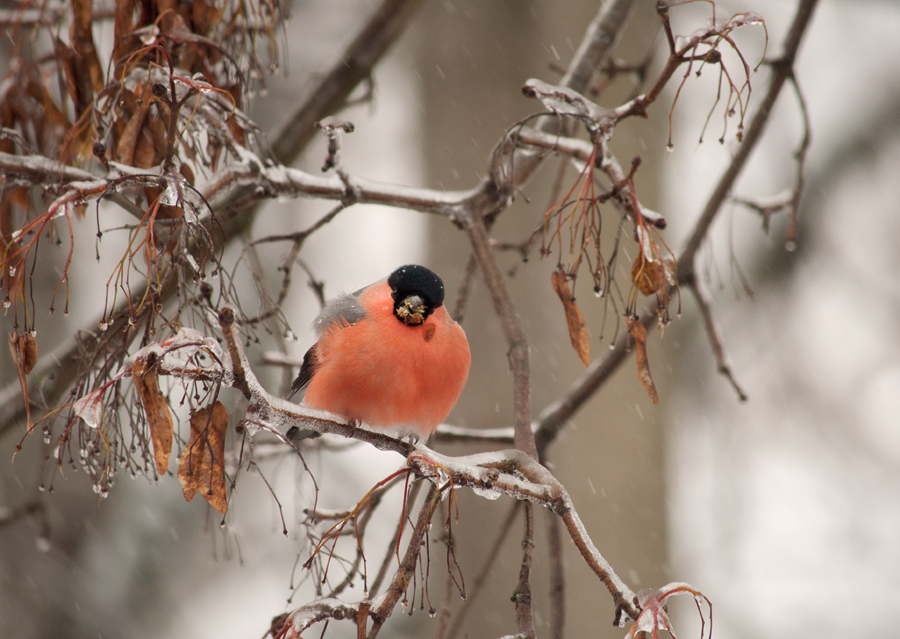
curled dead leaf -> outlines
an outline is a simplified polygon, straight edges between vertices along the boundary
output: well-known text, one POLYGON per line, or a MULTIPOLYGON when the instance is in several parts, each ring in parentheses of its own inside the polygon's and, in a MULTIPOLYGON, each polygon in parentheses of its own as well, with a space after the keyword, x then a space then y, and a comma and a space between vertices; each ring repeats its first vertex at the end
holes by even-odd
POLYGON ((158 377, 154 362, 147 360, 139 359, 135 361, 132 370, 132 378, 145 411, 150 429, 158 474, 164 474, 167 470, 172 447, 173 433, 173 420, 164 396, 159 388, 158 377))
POLYGON ((180 457, 178 465, 178 476, 186 501, 191 501, 199 490, 208 503, 224 515, 227 508, 224 459, 225 436, 228 424, 228 414, 221 402, 216 401, 211 408, 203 407, 190 416, 191 434, 190 441, 180 457))
POLYGON ((635 318, 631 322, 628 329, 629 334, 635 339, 635 346, 638 375, 641 382, 653 403, 658 405, 659 401, 659 397, 652 378, 649 366, 646 344, 646 329, 639 319, 635 318))
POLYGON ((640 254, 633 264, 631 277, 634 284, 644 295, 651 295, 657 293, 664 294, 669 286, 674 284, 675 263, 672 258, 666 258, 650 260, 640 254))
POLYGON ((26 408, 27 430, 30 434, 34 427, 30 413, 30 403, 26 376, 31 372, 37 361, 38 352, 36 340, 32 333, 26 333, 22 335, 12 331, 9 335, 9 346, 16 369, 26 408))
POLYGON ((26 375, 30 374, 36 364, 38 355, 38 349, 35 336, 30 332, 23 335, 19 335, 15 333, 10 333, 10 343, 15 341, 16 347, 16 352, 13 356, 16 358, 17 364, 21 363, 22 369, 26 375))
POLYGON ((562 302, 565 312, 567 324, 572 345, 584 365, 588 365, 590 361, 590 344, 585 322, 582 314, 569 289, 565 273, 558 270, 553 272, 551 279, 552 286, 562 302))

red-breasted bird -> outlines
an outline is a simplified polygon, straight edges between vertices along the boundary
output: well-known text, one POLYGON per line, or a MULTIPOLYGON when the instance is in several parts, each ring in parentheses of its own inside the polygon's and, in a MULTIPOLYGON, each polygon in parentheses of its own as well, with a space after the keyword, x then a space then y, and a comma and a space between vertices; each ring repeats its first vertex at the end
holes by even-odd
POLYGON ((464 331, 450 316, 443 305, 445 288, 440 277, 422 265, 406 265, 397 269, 389 276, 349 295, 343 295, 328 302, 313 324, 319 340, 306 352, 299 374, 292 384, 290 397, 307 386, 303 403, 312 408, 328 411, 349 421, 363 422, 373 428, 389 430, 401 436, 428 437, 447 416, 455 404, 466 382, 470 365, 470 351, 464 331))

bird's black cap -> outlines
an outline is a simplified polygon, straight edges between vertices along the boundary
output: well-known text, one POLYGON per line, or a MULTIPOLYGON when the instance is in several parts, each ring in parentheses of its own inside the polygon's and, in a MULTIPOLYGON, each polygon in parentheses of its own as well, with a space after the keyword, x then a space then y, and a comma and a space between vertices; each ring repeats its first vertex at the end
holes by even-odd
POLYGON ((395 308, 411 295, 419 295, 426 304, 426 316, 431 314, 434 310, 442 305, 444 300, 444 286, 440 277, 428 268, 418 265, 406 265, 398 268, 388 277, 388 283, 392 291, 392 297, 395 302, 395 308))

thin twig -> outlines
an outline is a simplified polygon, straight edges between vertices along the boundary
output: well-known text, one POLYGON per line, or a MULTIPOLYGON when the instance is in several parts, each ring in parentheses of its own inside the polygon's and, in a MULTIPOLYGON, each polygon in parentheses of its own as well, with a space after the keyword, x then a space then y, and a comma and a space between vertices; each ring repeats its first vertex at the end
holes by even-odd
MULTIPOLYGON (((437 614, 438 623, 434 639, 448 639, 448 633, 452 616, 452 602, 454 597, 454 593, 459 591, 455 582, 453 574, 449 569, 446 574, 445 580, 443 597, 440 608, 437 614)), ((450 545, 455 543, 452 537, 448 535, 447 540, 448 547, 450 545)), ((441 506, 443 512, 444 504, 442 501, 441 506)))
MULTIPOLYGON (((389 568, 395 557, 395 550, 398 546, 404 530, 406 526, 406 520, 407 516, 404 511, 401 516, 392 538, 386 547, 385 556, 380 568, 371 586, 371 592, 378 593, 380 589, 389 568)), ((414 504, 421 489, 422 483, 416 482, 410 488, 406 501, 407 504, 414 504)))
MULTIPOLYGON (((522 502, 516 500, 511 506, 490 547, 479 572, 474 579, 469 598, 473 601, 479 601, 481 591, 492 571, 495 563, 500 558, 500 551, 507 538, 521 506, 522 502)), ((452 629, 447 639, 454 639, 463 630, 466 617, 472 606, 463 606, 457 614, 451 625, 452 629)))
POLYGON ((434 512, 434 503, 437 492, 437 486, 433 483, 420 509, 419 516, 411 534, 403 560, 397 570, 390 586, 377 607, 371 611, 373 622, 372 628, 369 634, 369 639, 375 639, 381 628, 390 616, 400 599, 404 597, 416 566, 418 556, 427 530, 434 512))
POLYGON ((747 396, 735 378, 730 360, 725 350, 722 337, 711 308, 711 299, 701 278, 694 277, 687 284, 693 293, 699 307, 708 338, 714 351, 718 368, 718 372, 726 377, 733 387, 740 401, 747 401, 747 396))
POLYGON ((465 318, 465 314, 471 291, 472 283, 478 264, 475 256, 473 252, 469 257, 464 268, 462 280, 458 289, 456 299, 453 307, 452 316, 456 321, 462 324, 465 318))

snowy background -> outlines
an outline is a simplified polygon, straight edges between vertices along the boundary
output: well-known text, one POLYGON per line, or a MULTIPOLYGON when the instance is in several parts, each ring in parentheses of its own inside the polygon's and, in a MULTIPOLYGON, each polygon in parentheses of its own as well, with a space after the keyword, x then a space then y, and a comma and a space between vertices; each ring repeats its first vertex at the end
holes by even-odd
MULTIPOLYGON (((783 219, 765 233, 758 215, 728 206, 714 227, 703 261, 734 372, 750 398, 742 404, 718 372, 693 300, 684 293, 684 316, 651 342, 651 361, 661 398, 658 410, 649 405, 629 361, 551 448, 553 470, 567 486, 597 546, 635 590, 681 579, 699 587, 714 603, 715 636, 748 639, 795 634, 830 639, 863 632, 886 635, 900 624, 900 351, 895 328, 900 311, 900 215, 900 75, 900 5, 893 2, 822 0, 801 50, 796 72, 808 103, 813 135, 797 251, 785 251, 783 219), (734 282, 734 259, 752 286, 752 297, 734 282)), ((82 476, 57 478, 48 537, 31 521, 0 529, 0 637, 261 637, 271 617, 285 610, 303 532, 297 524, 309 484, 292 460, 268 465, 267 476, 284 505, 290 535, 282 536, 279 514, 262 483, 246 475, 232 499, 225 530, 202 503, 184 504, 176 479, 123 481, 100 504, 82 476)), ((428 2, 376 75, 376 100, 346 113, 357 129, 345 142, 344 161, 350 173, 390 182, 450 188, 472 187, 504 128, 536 108, 518 90, 530 76, 553 81, 553 65, 566 65, 596 9, 595 3, 448 1, 428 2)), ((675 150, 665 152, 667 98, 656 105, 650 121, 620 127, 613 142, 623 164, 636 153, 644 158, 638 184, 645 202, 669 218, 668 243, 676 252, 733 150, 733 141, 696 143, 715 88, 706 77, 688 83, 675 110, 675 150)), ((327 277, 328 295, 369 283, 403 262, 424 262, 440 271, 453 292, 466 257, 465 240, 442 220, 374 207, 353 207, 306 246, 305 259, 327 277)), ((295 4, 288 37, 286 73, 274 78, 253 116, 269 132, 354 35, 376 3, 359 0, 319 0, 295 4)), ((519 266, 510 286, 533 343, 535 413, 558 396, 579 373, 549 281, 550 263, 518 264, 510 257, 507 267, 519 266)), ((474 349, 472 378, 450 422, 473 427, 506 426, 511 416, 511 389, 502 342, 491 313, 471 311, 464 325, 474 349)), ((785 90, 765 138, 735 191, 745 197, 775 195, 791 185, 800 121, 793 95, 785 90)), ((326 455, 313 463, 319 485, 340 485, 343 492, 329 493, 323 507, 345 507, 400 464, 398 458, 358 448, 350 455, 326 455)), ((569 548, 568 636, 620 637, 606 593, 569 548)), ((493 574, 495 599, 475 601, 459 636, 496 637, 514 630, 510 593, 518 567, 516 534, 493 574)), ((462 499, 461 543, 472 542, 462 570, 473 577, 505 509, 466 494, 462 499)), ((253 234, 308 227, 329 205, 301 201, 271 204, 253 234)), ((719 2, 719 16, 750 8, 767 18, 770 56, 776 54, 794 10, 793 1, 719 2)), ((27 447, 14 464, 0 464, 0 507, 11 507, 29 495, 37 480, 22 473, 36 449, 27 447)), ((619 57, 637 59, 659 35, 652 3, 647 2, 630 23, 619 57)), ((494 233, 503 240, 519 238, 541 218, 544 197, 505 213, 494 233)), ((298 291, 288 315, 300 341, 291 348, 301 356, 312 336, 303 331, 317 311, 312 294, 298 291)), ((697 636, 699 626, 690 601, 673 604, 681 637, 697 636)), ((429 636, 435 631, 425 614, 389 629, 393 636, 429 636)), ((85 307, 38 330, 65 336, 90 310, 85 307)), ((317 145, 297 166, 318 172, 323 150, 317 145)), ((534 590, 538 609, 546 604, 539 556, 534 590)), ((689 7, 677 18, 690 32, 689 16, 704 16, 703 7, 689 7)), ((484 291, 476 289, 471 308, 490 308, 484 291)), ((354 628, 332 624, 329 634, 353 636, 354 628)), ((553 178, 547 170, 534 183, 535 193, 553 178)), ((9 360, 4 351, 0 372, 8 383, 9 360)), ((0 452, 10 457, 14 442, 7 436, 0 452)), ((389 535, 397 508, 382 523, 389 535)), ((443 580, 436 578, 435 599, 440 600, 443 580)), ((82 281, 99 276, 88 267, 82 281)), ((747 37, 751 52, 761 40, 747 37)))

